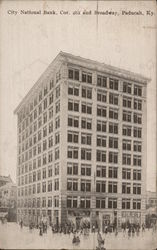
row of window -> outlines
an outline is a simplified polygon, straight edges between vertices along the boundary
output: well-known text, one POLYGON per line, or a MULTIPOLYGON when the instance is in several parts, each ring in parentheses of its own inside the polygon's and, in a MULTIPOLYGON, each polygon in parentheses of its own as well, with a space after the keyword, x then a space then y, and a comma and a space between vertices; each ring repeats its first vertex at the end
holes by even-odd
MULTIPOLYGON (((106 189, 106 185, 107 185, 106 181, 102 181, 102 180, 100 181, 96 181, 96 192, 103 193, 118 193, 118 184, 117 182, 109 181, 108 184, 108 192, 106 189)), ((79 191, 79 183, 78 179, 68 179, 67 182, 67 190, 70 191, 79 191)), ((80 183, 80 191, 85 192, 91 192, 91 180, 83 179, 80 183)), ((125 194, 131 194, 131 183, 127 183, 129 182, 125 183, 122 183, 122 193, 125 194)), ((139 183, 133 183, 133 187, 132 192, 134 194, 141 194, 141 184, 139 183)))
POLYGON ((53 180, 49 180, 46 184, 46 180, 45 182, 35 184, 27 186, 24 188, 19 188, 18 191, 18 196, 25 196, 38 193, 52 192, 52 190, 54 191, 58 191, 59 189, 59 179, 54 179, 54 182, 51 181, 53 180))
MULTIPOLYGON (((23 114, 25 114, 22 119, 21 117, 22 117, 19 113, 19 123, 20 121, 19 128, 19 133, 25 129, 30 124, 39 116, 49 107, 53 104, 54 100, 54 93, 52 92, 50 92, 48 97, 44 97, 46 98, 37 106, 37 104, 33 107, 32 105, 31 108, 27 107, 25 113, 23 110, 23 114)), ((59 85, 56 89, 56 101, 60 96, 60 87, 59 85)), ((56 113, 57 111, 57 103, 59 102, 56 102, 55 105, 56 113)), ((48 110, 53 110, 53 106, 48 110)))
MULTIPOLYGON (((137 113, 131 114, 133 113, 129 111, 123 111, 123 121, 130 122, 132 122, 132 116, 133 114, 133 122, 138 124, 142 124, 142 115, 137 113)), ((68 110, 71 111, 79 112, 79 101, 69 100, 68 103, 68 110)), ((91 114, 92 114, 92 104, 88 103, 82 103, 81 106, 82 107, 81 110, 82 113, 91 114)), ((97 106, 97 116, 104 117, 106 118, 107 116, 107 107, 101 106, 97 106)), ((114 109, 110 108, 109 109, 108 113, 109 112, 108 116, 111 120, 112 119, 118 120, 118 109, 114 109)))
MULTIPOLYGON (((79 206, 77 197, 73 196, 68 196, 67 199, 67 208, 79 208, 77 207, 84 208, 90 208, 91 206, 91 202, 90 198, 85 197, 80 199, 80 204, 79 206)), ((96 196, 96 208, 100 209, 109 208, 114 209, 112 208, 117 208, 117 199, 115 198, 108 198, 108 204, 106 203, 106 199, 104 198, 97 198, 96 196)), ((122 199, 122 201, 121 205, 122 209, 131 209, 131 200, 129 199, 122 199)), ((141 200, 139 199, 133 199, 132 202, 132 209, 141 209, 141 200)))
MULTIPOLYGON (((69 69, 68 71, 68 75, 69 79, 76 80, 76 81, 80 81, 92 84, 92 73, 83 71, 81 75, 80 72, 78 69, 69 69)), ((107 81, 107 77, 102 75, 97 75, 97 86, 104 88, 107 88, 107 81)), ((109 86, 108 86, 110 89, 117 90, 118 92, 119 88, 119 81, 116 79, 109 78, 109 86)), ((132 94, 132 85, 131 83, 123 82, 123 92, 125 93, 132 94)), ((134 85, 134 95, 141 96, 142 96, 142 87, 137 85, 134 85)))
MULTIPOLYGON (((97 101, 105 103, 107 103, 107 92, 98 89, 97 92, 97 101)), ((81 94, 82 98, 92 99, 92 88, 86 87, 82 87, 82 89, 81 94)), ((68 94, 70 95, 79 96, 79 86, 70 84, 68 88, 68 94)), ((109 104, 118 105, 119 99, 118 101, 119 97, 117 94, 109 93, 109 104)), ((128 97, 123 97, 123 107, 130 108, 132 108, 132 102, 132 98, 128 97)), ((134 106, 133 108, 136 110, 142 110, 142 101, 137 99, 134 99, 134 106)))
MULTIPOLYGON (((52 198, 53 197, 48 197, 46 200, 46 197, 41 198, 25 199, 18 200, 18 207, 32 208, 49 207, 59 207, 59 196, 55 196, 52 198)), ((67 196, 67 208, 91 208, 91 201, 90 197, 80 197, 80 202, 78 202, 78 197, 76 196, 67 196)), ((108 203, 106 203, 106 199, 104 198, 102 198, 96 197, 96 203, 95 207, 100 209, 103 208, 107 208, 116 209, 117 207, 117 198, 108 198, 108 203)), ((141 200, 139 199, 132 199, 134 200, 128 199, 122 199, 122 201, 121 205, 122 209, 141 209, 141 200), (132 204, 132 208, 131 206, 132 204)))

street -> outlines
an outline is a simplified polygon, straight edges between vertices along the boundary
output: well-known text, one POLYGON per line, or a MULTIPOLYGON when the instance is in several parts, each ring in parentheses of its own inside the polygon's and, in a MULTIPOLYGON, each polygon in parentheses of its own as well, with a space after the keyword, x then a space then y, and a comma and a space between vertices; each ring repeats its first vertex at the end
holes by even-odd
MULTIPOLYGON (((28 227, 24 227, 21 229, 19 225, 15 223, 9 223, 5 224, 0 224, 0 248, 3 249, 45 249, 96 249, 97 243, 97 233, 92 233, 88 236, 80 235, 80 244, 76 246, 72 244, 73 234, 67 235, 63 234, 53 234, 50 227, 47 232, 48 233, 41 236, 39 234, 39 230, 35 229, 34 228, 31 232, 28 227)), ((128 249, 149 250, 157 248, 157 232, 155 233, 152 232, 152 229, 146 230, 143 234, 142 231, 139 236, 130 237, 128 240, 128 234, 124 235, 122 231, 116 236, 112 233, 106 235, 102 233, 102 238, 105 238, 105 247, 107 250, 112 249, 128 249)))

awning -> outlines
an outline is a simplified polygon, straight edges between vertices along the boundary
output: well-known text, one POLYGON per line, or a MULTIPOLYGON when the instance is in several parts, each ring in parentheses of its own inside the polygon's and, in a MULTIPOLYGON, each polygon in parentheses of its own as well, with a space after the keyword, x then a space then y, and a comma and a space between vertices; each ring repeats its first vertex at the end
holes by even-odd
POLYGON ((7 216, 8 214, 8 212, 0 212, 0 218, 3 218, 7 216))

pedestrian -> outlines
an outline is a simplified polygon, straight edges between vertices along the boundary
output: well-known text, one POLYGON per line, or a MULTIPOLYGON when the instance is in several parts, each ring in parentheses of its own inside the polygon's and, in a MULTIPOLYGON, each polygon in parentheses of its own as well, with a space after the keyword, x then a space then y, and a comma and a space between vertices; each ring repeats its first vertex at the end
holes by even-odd
POLYGON ((102 238, 102 234, 101 236, 100 230, 98 230, 97 237, 98 245, 98 249, 101 250, 104 246, 104 240, 102 238))

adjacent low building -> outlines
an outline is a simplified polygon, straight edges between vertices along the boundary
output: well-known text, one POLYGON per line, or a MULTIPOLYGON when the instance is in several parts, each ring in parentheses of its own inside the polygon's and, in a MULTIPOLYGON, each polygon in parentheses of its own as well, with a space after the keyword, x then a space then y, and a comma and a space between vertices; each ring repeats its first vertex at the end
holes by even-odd
POLYGON ((93 224, 102 228, 107 224, 114 224, 119 226, 123 223, 141 223, 145 222, 146 204, 145 200, 146 192, 146 175, 147 149, 146 145, 147 131, 147 85, 148 79, 140 75, 80 57, 65 53, 61 51, 21 102, 15 111, 17 115, 18 147, 17 179, 18 187, 18 220, 23 219, 25 224, 32 220, 37 223, 44 218, 55 224, 74 223, 77 227, 83 223, 93 224))
POLYGON ((9 221, 16 221, 17 219, 17 209, 16 211, 17 205, 17 186, 13 183, 11 179, 10 178, 10 182, 8 182, 4 185, 0 187, 0 217, 1 219, 5 217, 9 221))

